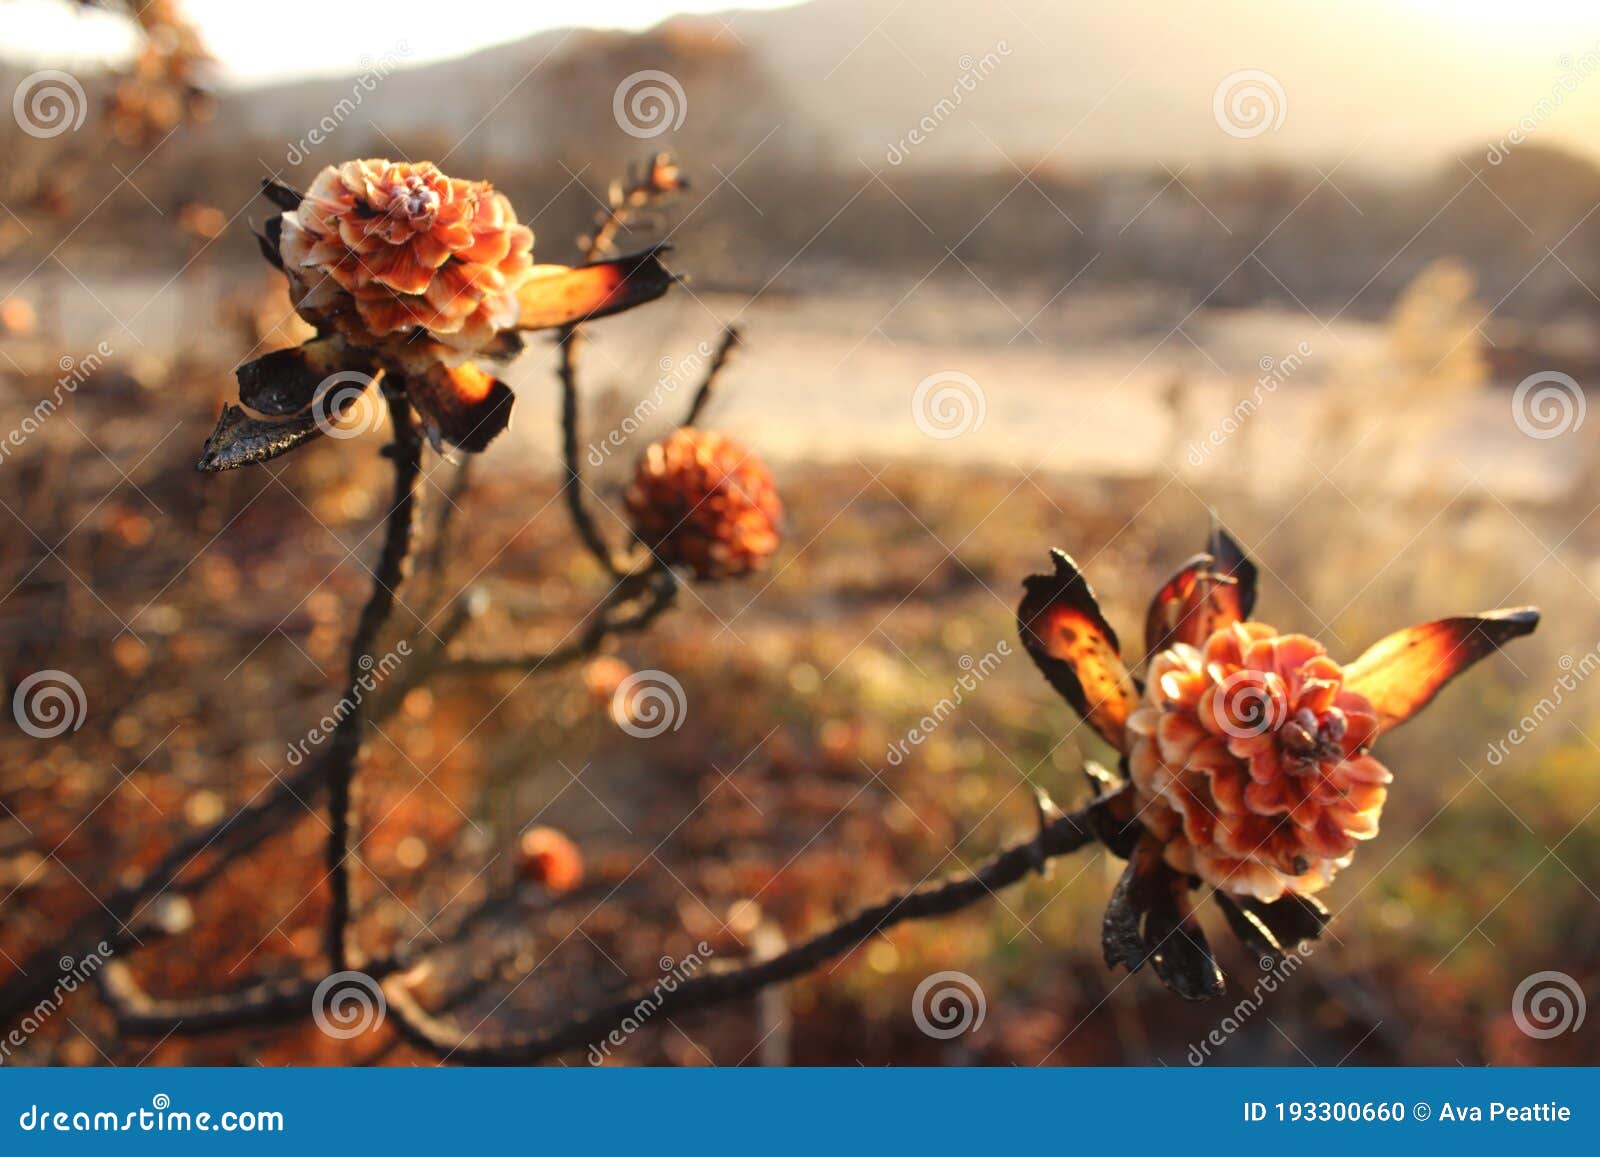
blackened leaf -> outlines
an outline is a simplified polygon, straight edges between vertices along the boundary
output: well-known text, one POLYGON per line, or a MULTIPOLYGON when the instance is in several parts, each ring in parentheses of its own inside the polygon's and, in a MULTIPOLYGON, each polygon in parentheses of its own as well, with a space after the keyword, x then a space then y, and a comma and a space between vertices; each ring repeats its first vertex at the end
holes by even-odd
POLYGON ((404 379, 407 394, 423 419, 424 426, 436 447, 441 441, 470 452, 481 452, 508 425, 514 397, 508 385, 471 363, 455 367, 434 364, 422 375, 406 375, 404 379))
POLYGON ((239 407, 225 404, 216 429, 205 444, 196 468, 206 472, 217 472, 263 462, 281 455, 320 435, 322 431, 311 416, 305 415, 282 420, 266 421, 252 417, 239 407))
POLYGON ((1178 642, 1199 646, 1214 631, 1250 617, 1256 599, 1257 569, 1233 539, 1219 527, 1213 531, 1207 552, 1192 557, 1159 589, 1150 606, 1146 621, 1146 659, 1178 642))
POLYGON ((347 393, 350 385, 371 386, 373 374, 359 368, 369 364, 369 357, 349 349, 338 337, 314 338, 298 347, 271 352, 241 366, 237 371, 241 403, 250 409, 270 416, 289 416, 306 410, 323 388, 340 388, 340 393, 347 393))
POLYGON ((282 216, 276 216, 269 219, 263 227, 262 232, 255 234, 260 250, 267 261, 280 271, 284 270, 280 249, 282 226, 282 216))
POLYGON ((518 290, 519 310, 517 328, 524 330, 551 328, 607 316, 660 298, 677 279, 660 264, 659 255, 668 249, 663 245, 643 252, 578 267, 536 266, 530 279, 518 290))
POLYGON ((1286 892, 1280 899, 1267 904, 1251 897, 1234 897, 1234 902, 1246 913, 1252 916, 1264 926, 1284 952, 1303 941, 1315 941, 1332 917, 1327 908, 1314 898, 1286 892))
POLYGON ((1117 750, 1123 750, 1125 721, 1137 703, 1137 689, 1120 656, 1117 636, 1103 615, 1091 588, 1071 558, 1060 551, 1052 551, 1055 574, 1030 576, 1024 583, 1025 594, 1018 609, 1018 628, 1023 645, 1052 686, 1117 750))
POLYGON ((264 178, 261 183, 262 194, 280 208, 287 212, 292 212, 298 208, 305 196, 300 192, 274 178, 264 178))
POLYGON ((1274 961, 1282 955, 1282 945, 1256 913, 1242 908, 1226 893, 1217 890, 1214 896, 1233 932, 1248 949, 1264 960, 1274 961))
POLYGON ((1163 868, 1160 845, 1153 839, 1147 838, 1139 842, 1109 900, 1102 928, 1103 956, 1108 967, 1125 966, 1130 973, 1138 971, 1144 964, 1147 954, 1141 927, 1155 895, 1163 868))
POLYGON ((1156 974, 1170 990, 1187 999, 1205 999, 1219 995, 1224 991, 1223 977, 1198 922, 1194 919, 1190 901, 1188 880, 1163 864, 1146 919, 1144 931, 1145 948, 1152 958, 1156 974))
POLYGON ((1484 614, 1447 618, 1401 630, 1382 639, 1345 668, 1345 687, 1368 697, 1378 713, 1380 733, 1403 723, 1428 703, 1443 686, 1460 673, 1511 640, 1532 633, 1539 621, 1539 610, 1530 607, 1491 611, 1484 614))

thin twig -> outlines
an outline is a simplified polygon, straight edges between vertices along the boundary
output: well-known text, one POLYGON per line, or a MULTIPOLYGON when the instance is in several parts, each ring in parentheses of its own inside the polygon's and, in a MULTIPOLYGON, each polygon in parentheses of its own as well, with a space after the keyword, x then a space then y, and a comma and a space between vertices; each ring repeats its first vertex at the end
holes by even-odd
POLYGON ((750 996, 767 986, 792 980, 853 949, 877 933, 902 922, 946 915, 981 901, 1038 870, 1040 865, 1095 841, 1086 809, 1051 820, 1031 839, 1004 849, 971 873, 954 876, 941 883, 896 896, 863 911, 775 957, 689 978, 670 991, 659 987, 647 993, 636 993, 601 1008, 582 1012, 545 1029, 479 1043, 426 1013, 398 976, 385 985, 390 1021, 411 1044, 461 1064, 490 1065, 528 1064, 599 1041, 647 1002, 653 1016, 665 1017, 750 996))
MULTIPOLYGON (((583 331, 579 324, 564 327, 558 336, 559 356, 558 374, 561 390, 561 421, 566 504, 575 530, 589 552, 611 577, 620 578, 625 572, 625 563, 617 558, 588 506, 580 461, 579 399, 577 369, 583 331)), ((592 234, 579 240, 586 262, 594 262, 611 253, 617 233, 632 223, 638 212, 673 190, 671 186, 658 185, 652 178, 657 157, 625 188, 619 184, 612 187, 606 208, 597 217, 592 234)))
POLYGON ((578 349, 581 342, 581 329, 574 325, 563 329, 558 340, 560 352, 558 373, 561 389, 561 425, 563 437, 564 497, 574 529, 589 552, 611 577, 620 577, 624 567, 615 557, 607 540, 588 507, 580 460, 579 401, 577 378, 578 349))
POLYGON ((409 402, 397 385, 385 390, 395 438, 387 450, 394 463, 394 495, 386 525, 386 533, 370 592, 350 644, 345 700, 352 706, 340 720, 331 741, 328 802, 330 826, 326 863, 331 893, 325 941, 331 972, 345 971, 350 965, 350 910, 349 846, 351 833, 351 792, 367 724, 362 687, 374 662, 370 653, 395 604, 396 596, 408 569, 421 469, 421 440, 409 402))
POLYGON ((713 389, 731 354, 741 344, 741 333, 737 327, 731 325, 726 327, 704 377, 681 424, 686 427, 693 426, 709 402, 713 389))
POLYGON ((638 607, 626 614, 613 614, 626 595, 629 582, 620 583, 590 617, 588 625, 578 639, 571 643, 547 651, 494 655, 467 654, 451 659, 443 669, 448 673, 490 673, 508 671, 549 671, 594 655, 608 637, 643 631, 673 605, 679 587, 670 570, 659 568, 649 574, 650 590, 638 607))

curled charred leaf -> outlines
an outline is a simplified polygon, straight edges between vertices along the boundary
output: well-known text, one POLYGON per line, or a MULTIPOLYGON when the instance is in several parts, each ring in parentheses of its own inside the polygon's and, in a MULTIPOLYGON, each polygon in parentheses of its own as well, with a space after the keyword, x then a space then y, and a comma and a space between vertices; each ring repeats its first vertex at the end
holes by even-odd
POLYGON ((1400 630, 1377 642, 1345 669, 1345 688, 1364 694, 1377 710, 1380 733, 1403 723, 1428 703, 1451 679, 1513 639, 1533 633, 1539 621, 1538 609, 1526 607, 1442 619, 1400 630))
POLYGON ((1262 959, 1274 961, 1283 955, 1283 946, 1257 913, 1240 907, 1235 898, 1224 892, 1218 890, 1214 895, 1228 925, 1238 939, 1253 953, 1262 959))
POLYGON ((1125 966, 1130 973, 1137 972, 1144 964, 1148 954, 1143 934, 1144 920, 1162 884, 1163 865, 1160 845, 1154 839, 1144 838, 1139 840, 1110 898, 1103 922, 1102 935, 1103 956, 1108 967, 1125 966))
POLYGON ((289 416, 308 409, 324 386, 341 387, 341 395, 356 385, 363 389, 373 384, 373 375, 354 368, 368 363, 369 359, 352 351, 337 337, 313 339, 298 347, 271 352, 239 367, 237 372, 241 404, 259 413, 272 416, 289 416))
POLYGON ((1120 656, 1117 635, 1102 614, 1092 589, 1072 559, 1061 551, 1052 551, 1055 574, 1030 576, 1024 583, 1025 593, 1017 611, 1018 629, 1023 645, 1052 686, 1117 750, 1123 750, 1125 720, 1137 704, 1137 689, 1120 656))
POLYGON ((1237 896, 1231 898, 1242 912, 1263 927, 1283 953, 1304 941, 1313 941, 1319 938, 1331 917, 1328 909, 1313 897, 1287 892, 1278 900, 1268 903, 1251 897, 1237 896))
POLYGON ((216 428, 205 444, 196 468, 205 472, 219 472, 267 461, 296 448, 321 434, 322 430, 310 415, 267 421, 250 416, 239 406, 225 405, 216 428))
POLYGON ((422 418, 425 431, 437 450, 442 442, 469 452, 481 452, 509 423, 514 394, 506 384, 469 362, 454 368, 435 363, 419 375, 408 375, 404 378, 406 393, 422 418))
POLYGON ((286 212, 292 212, 298 209, 305 196, 301 192, 274 178, 264 178, 261 183, 261 193, 276 206, 286 212))
POLYGON ((1220 995, 1224 989, 1223 977, 1191 908, 1189 881, 1163 864, 1145 921, 1144 943, 1158 976, 1170 990, 1187 999, 1198 1000, 1220 995))
POLYGON ((284 267, 280 252, 282 228, 282 216, 274 216, 267 221, 260 232, 254 234, 261 252, 266 260, 282 272, 284 267))
POLYGON ((600 318, 661 298, 677 279, 661 265, 659 257, 671 247, 658 246, 639 253, 577 267, 536 266, 528 280, 518 289, 519 310, 517 328, 524 330, 551 328, 600 318))
POLYGON ((1146 659, 1178 642, 1198 646, 1216 630, 1249 618, 1256 600, 1257 570, 1234 540, 1218 527, 1212 534, 1208 551, 1195 556, 1185 562, 1159 590, 1152 601, 1146 619, 1146 659))

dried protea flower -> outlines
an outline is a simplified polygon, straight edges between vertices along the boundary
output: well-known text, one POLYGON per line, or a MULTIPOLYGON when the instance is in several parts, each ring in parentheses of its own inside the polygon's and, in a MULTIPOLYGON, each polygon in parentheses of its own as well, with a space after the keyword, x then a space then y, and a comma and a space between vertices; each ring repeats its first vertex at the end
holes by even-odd
POLYGON ((1319 890, 1351 861, 1357 842, 1374 837, 1391 773, 1366 751, 1377 732, 1376 712, 1365 696, 1344 687, 1345 673, 1318 643, 1302 635, 1282 636, 1266 624, 1235 622, 1214 632, 1199 648, 1180 641, 1151 659, 1144 704, 1128 717, 1128 769, 1137 793, 1141 822, 1164 842, 1164 858, 1171 867, 1223 890, 1273 902, 1289 890, 1305 896, 1319 890))
POLYGON ((719 433, 684 427, 650 446, 641 459, 625 500, 636 537, 667 565, 687 567, 703 580, 741 576, 761 567, 778 546, 782 508, 772 476, 763 462, 740 444, 719 433))
POLYGON ((450 178, 431 164, 362 159, 324 168, 294 211, 284 213, 278 251, 291 284, 291 298, 302 317, 320 329, 332 328, 356 346, 379 346, 390 335, 415 333, 464 353, 480 352, 501 332, 515 325, 519 312, 517 292, 532 273, 533 232, 519 223, 508 199, 485 182, 450 178))
POLYGON ((230 406, 200 461, 203 469, 221 469, 266 460, 329 430, 381 374, 414 405, 432 442, 480 452, 508 425, 513 398, 509 386, 471 360, 508 358, 521 350, 519 331, 560 327, 626 310, 662 296, 674 280, 659 263, 661 248, 575 268, 532 264, 533 233, 518 222, 510 202, 487 183, 449 177, 432 164, 372 159, 326 167, 306 195, 272 180, 263 189, 283 213, 267 222, 261 241, 263 254, 289 277, 291 302, 318 335, 298 348, 277 351, 239 367, 240 400, 247 409, 280 422, 262 422, 230 406))
POLYGON ((1124 666, 1116 637, 1086 580, 1068 555, 1054 552, 1055 574, 1030 577, 1017 617, 1024 646, 1049 681, 1120 755, 1124 780, 1097 784, 1104 791, 1093 811, 1099 837, 1130 861, 1107 910, 1103 939, 1107 962, 1137 971, 1148 959, 1167 986, 1188 997, 1220 993, 1222 978, 1194 916, 1192 889, 1203 887, 1216 897, 1233 929, 1255 949, 1268 956, 1320 933, 1329 913, 1314 897, 1352 858, 1358 842, 1375 837, 1391 774, 1369 751, 1381 734, 1410 718, 1466 667, 1537 626, 1538 611, 1524 608, 1442 619, 1392 634, 1343 667, 1314 640, 1252 621, 1257 570, 1227 534, 1217 531, 1207 552, 1190 560, 1158 591, 1146 617, 1147 687, 1124 666))
POLYGON ((555 828, 540 826, 531 828, 521 837, 518 852, 518 871, 524 879, 542 886, 551 893, 559 894, 572 890, 581 884, 584 876, 584 861, 578 846, 566 835, 555 828))

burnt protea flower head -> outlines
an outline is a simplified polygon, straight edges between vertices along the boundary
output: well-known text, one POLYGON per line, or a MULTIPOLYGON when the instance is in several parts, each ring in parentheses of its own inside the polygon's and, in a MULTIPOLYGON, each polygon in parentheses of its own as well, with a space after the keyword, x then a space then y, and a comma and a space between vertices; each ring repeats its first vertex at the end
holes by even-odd
POLYGON ((1054 552, 1055 574, 1029 577, 1017 616, 1023 644, 1048 680, 1120 755, 1121 780, 1107 778, 1093 814, 1103 842, 1130 861, 1105 915, 1104 948, 1108 965, 1136 971, 1148 960, 1166 985, 1188 998, 1216 995, 1223 980, 1193 914, 1194 888, 1214 894, 1236 934, 1267 956, 1320 933, 1329 913, 1314 897, 1351 861, 1358 843, 1374 837, 1392 775, 1369 751, 1379 736, 1417 713, 1454 676, 1510 640, 1533 631, 1539 614, 1530 607, 1443 619, 1392 634, 1343 667, 1314 640, 1250 620, 1256 596, 1256 569, 1227 534, 1217 531, 1207 552, 1187 561, 1157 593, 1146 617, 1147 675, 1142 685, 1123 662, 1116 637, 1085 578, 1068 555, 1054 552))
POLYGON ((532 273, 533 232, 519 223, 508 199, 486 183, 448 177, 432 164, 359 159, 323 169, 296 208, 283 214, 278 249, 297 311, 314 326, 332 328, 356 346, 377 346, 392 335, 421 335, 432 342, 466 354, 480 352, 519 320, 518 291, 532 273))
POLYGON ((264 256, 287 275, 294 308, 318 333, 301 347, 273 352, 239 367, 241 408, 228 406, 200 461, 201 469, 220 470, 266 460, 328 431, 381 374, 414 405, 433 444, 481 452, 507 425, 513 400, 510 388, 472 359, 507 359, 521 350, 520 331, 567 326, 631 308, 662 296, 674 280, 659 263, 661 248, 578 267, 533 264, 533 234, 518 222, 510 202, 486 182, 453 179, 428 162, 352 161, 321 170, 306 195, 270 180, 263 192, 282 212, 268 221, 260 240, 264 256))
POLYGON ((719 433, 683 427, 647 448, 624 499, 636 536, 663 564, 687 566, 701 580, 742 576, 762 566, 778 546, 782 508, 773 478, 763 462, 740 444, 719 433))

